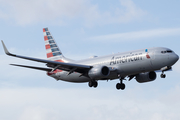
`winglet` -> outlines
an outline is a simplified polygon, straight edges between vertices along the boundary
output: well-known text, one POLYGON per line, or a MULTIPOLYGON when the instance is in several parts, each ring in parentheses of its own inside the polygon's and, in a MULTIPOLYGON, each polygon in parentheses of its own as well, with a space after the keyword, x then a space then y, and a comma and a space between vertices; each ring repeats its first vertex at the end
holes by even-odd
POLYGON ((1 40, 4 50, 7 55, 14 55, 10 53, 7 49, 3 41, 1 40))

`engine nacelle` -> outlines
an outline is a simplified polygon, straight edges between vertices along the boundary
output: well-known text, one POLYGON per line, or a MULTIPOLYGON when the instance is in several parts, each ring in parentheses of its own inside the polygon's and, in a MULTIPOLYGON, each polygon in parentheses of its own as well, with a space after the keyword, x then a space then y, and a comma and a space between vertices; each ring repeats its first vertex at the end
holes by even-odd
POLYGON ((155 80, 157 75, 156 74, 154 71, 152 72, 141 73, 136 76, 136 81, 140 83, 148 82, 153 81, 155 80))
POLYGON ((110 72, 109 68, 106 66, 97 66, 95 67, 94 67, 90 70, 89 70, 88 74, 91 79, 97 80, 105 78, 108 76, 109 76, 110 72))

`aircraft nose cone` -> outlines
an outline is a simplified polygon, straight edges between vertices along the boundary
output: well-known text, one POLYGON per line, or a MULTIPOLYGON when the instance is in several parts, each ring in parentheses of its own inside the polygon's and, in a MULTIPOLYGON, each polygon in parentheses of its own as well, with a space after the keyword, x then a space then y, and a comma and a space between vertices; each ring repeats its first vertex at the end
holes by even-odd
POLYGON ((176 58, 178 62, 179 58, 179 57, 176 53, 176 56, 178 58, 176 58))
POLYGON ((169 66, 171 66, 175 64, 179 59, 179 56, 178 55, 174 53, 175 54, 171 54, 169 57, 169 66))
POLYGON ((179 60, 179 56, 176 54, 174 54, 173 59, 175 63, 179 60))

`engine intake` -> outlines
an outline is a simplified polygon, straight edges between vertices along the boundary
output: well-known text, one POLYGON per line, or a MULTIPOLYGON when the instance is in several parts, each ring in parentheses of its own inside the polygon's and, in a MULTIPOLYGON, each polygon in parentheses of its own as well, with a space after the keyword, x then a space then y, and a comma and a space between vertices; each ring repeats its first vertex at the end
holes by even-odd
POLYGON ((148 82, 153 81, 155 80, 157 76, 155 72, 153 71, 154 72, 149 72, 141 73, 137 75, 136 76, 136 81, 140 83, 148 82))
POLYGON ((108 75, 109 77, 110 72, 109 68, 106 66, 95 66, 97 67, 93 67, 93 68, 89 70, 88 74, 91 79, 95 79, 96 80, 106 78, 108 75))

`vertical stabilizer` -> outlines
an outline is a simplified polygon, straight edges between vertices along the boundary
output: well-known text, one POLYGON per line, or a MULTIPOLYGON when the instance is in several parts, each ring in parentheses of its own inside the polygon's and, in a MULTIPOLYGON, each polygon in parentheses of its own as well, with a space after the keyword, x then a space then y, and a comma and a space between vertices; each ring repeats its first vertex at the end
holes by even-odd
POLYGON ((63 55, 55 41, 50 32, 48 28, 43 28, 43 32, 44 36, 45 45, 47 57, 49 60, 61 62, 68 62, 68 61, 63 55))

